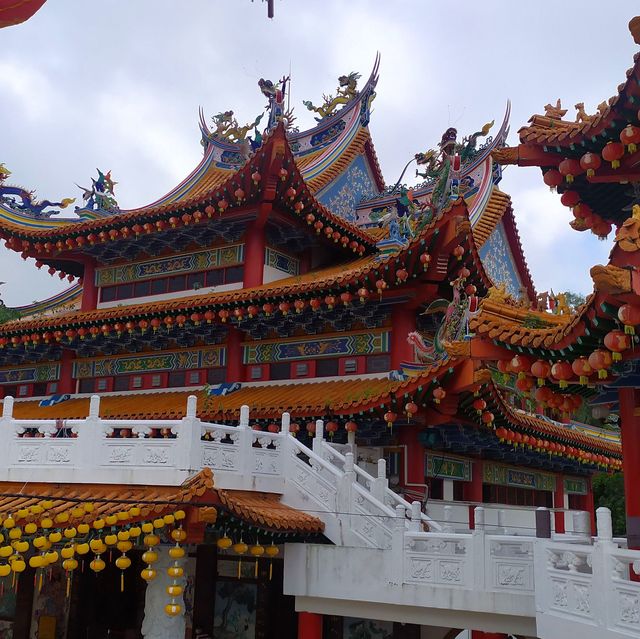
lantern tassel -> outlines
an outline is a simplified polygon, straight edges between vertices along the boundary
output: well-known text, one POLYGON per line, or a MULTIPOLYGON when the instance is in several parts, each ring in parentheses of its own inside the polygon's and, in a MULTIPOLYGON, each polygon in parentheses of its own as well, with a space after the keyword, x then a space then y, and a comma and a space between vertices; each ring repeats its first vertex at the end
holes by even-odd
POLYGON ((271 581, 272 580, 273 564, 272 560, 270 561, 269 570, 269 581, 271 581))
POLYGON ((622 354, 619 352, 612 352, 612 360, 615 361, 621 361, 622 359, 622 354))
POLYGON ((121 571, 120 580, 120 592, 124 592, 124 571, 121 571))
POLYGON ((240 579, 241 575, 241 573, 242 559, 240 558, 238 562, 238 567, 237 578, 240 579))
POLYGON ((258 576, 258 559, 256 557, 255 563, 254 572, 254 576, 257 580, 258 576))
POLYGON ((70 595, 71 581, 71 575, 70 571, 67 575, 66 586, 66 598, 68 599, 70 595))
POLYGON ((624 329, 625 334, 630 335, 635 335, 635 327, 631 325, 626 325, 625 324, 624 329))
POLYGON ((600 369, 598 372, 598 378, 601 379, 606 379, 607 377, 607 373, 606 369, 600 369))

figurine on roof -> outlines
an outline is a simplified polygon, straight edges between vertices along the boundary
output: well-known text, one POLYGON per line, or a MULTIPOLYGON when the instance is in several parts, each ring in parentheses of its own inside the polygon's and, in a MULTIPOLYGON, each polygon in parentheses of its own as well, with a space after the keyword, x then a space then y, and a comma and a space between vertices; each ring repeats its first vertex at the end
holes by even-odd
POLYGON ((286 130, 291 130, 295 117, 293 114, 293 109, 286 110, 284 105, 286 93, 287 85, 290 81, 290 75, 282 78, 279 82, 274 83, 270 80, 260 79, 258 84, 262 93, 268 100, 266 108, 269 114, 269 118, 267 126, 268 131, 272 130, 280 121, 284 122, 286 130))
POLYGON ((240 143, 246 139, 247 133, 258 126, 264 114, 260 114, 252 123, 249 123, 244 126, 240 126, 231 109, 230 111, 221 112, 213 116, 212 119, 216 129, 212 132, 213 136, 226 140, 233 143, 240 143))
POLYGON ((329 95, 323 95, 324 103, 319 107, 314 106, 311 101, 302 101, 308 110, 317 113, 320 117, 315 119, 319 122, 326 117, 334 115, 338 107, 346 104, 358 96, 357 85, 357 81, 362 77, 358 72, 353 72, 348 75, 338 77, 339 85, 335 96, 329 95))
POLYGON ((110 170, 106 174, 97 169, 98 175, 98 180, 92 179, 92 187, 88 188, 76 185, 83 190, 83 199, 85 203, 83 209, 103 211, 111 213, 116 213, 120 210, 114 195, 114 188, 117 183, 112 179, 110 170))
POLYGON ((12 173, 4 164, 0 163, 0 203, 16 211, 34 218, 47 218, 60 212, 59 210, 44 210, 53 207, 64 209, 76 200, 72 198, 66 198, 58 202, 53 202, 49 200, 36 201, 34 192, 21 187, 5 184, 5 182, 12 173))

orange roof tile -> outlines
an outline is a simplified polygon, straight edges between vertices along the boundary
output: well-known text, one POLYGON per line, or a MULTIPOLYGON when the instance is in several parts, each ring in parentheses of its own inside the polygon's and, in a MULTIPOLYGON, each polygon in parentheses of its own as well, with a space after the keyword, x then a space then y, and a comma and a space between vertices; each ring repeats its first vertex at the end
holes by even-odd
POLYGON ((478 248, 482 247, 488 238, 501 220, 503 216, 511 207, 511 197, 494 187, 487 203, 478 220, 473 227, 473 234, 478 248))

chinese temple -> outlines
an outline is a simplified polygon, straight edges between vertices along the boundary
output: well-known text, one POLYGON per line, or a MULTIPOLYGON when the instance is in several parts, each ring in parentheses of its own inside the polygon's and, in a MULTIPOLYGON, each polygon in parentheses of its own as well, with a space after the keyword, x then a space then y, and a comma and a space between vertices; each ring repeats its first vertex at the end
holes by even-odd
MULTIPOLYGON (((40 637, 273 637, 454 637, 467 628, 476 639, 509 636, 562 637, 562 625, 547 628, 530 603, 534 550, 521 550, 528 535, 575 542, 596 531, 591 476, 626 468, 627 549, 640 549, 640 423, 635 326, 640 325, 640 172, 640 56, 616 95, 591 116, 578 104, 576 122, 567 121, 560 100, 519 131, 519 145, 508 147, 509 113, 464 137, 449 127, 435 147, 415 155, 417 186, 385 183, 368 126, 377 85, 379 58, 366 82, 356 72, 340 77, 338 89, 318 106, 303 102, 318 124, 301 132, 286 99, 289 78, 257 83, 268 106, 244 127, 230 110, 199 119, 203 159, 184 180, 163 197, 139 209, 120 209, 112 172, 98 171, 72 216, 64 215, 75 200, 37 201, 30 190, 10 184, 10 171, 0 164, 0 234, 7 249, 72 286, 49 300, 15 309, 19 317, 0 325, 0 384, 6 440, 0 448, 2 543, 0 553, 0 620, 15 638, 40 637), (594 292, 579 309, 570 307, 564 295, 537 292, 526 264, 510 196, 500 190, 502 165, 540 166, 543 179, 573 213, 573 229, 615 239, 608 265, 593 267, 594 292), (418 589, 462 585, 466 574, 457 564, 469 538, 480 539, 490 521, 501 531, 487 557, 511 559, 496 569, 492 603, 469 607, 459 625, 418 589), (400 594, 338 595, 359 566, 349 564, 369 551, 402 558, 405 547, 411 551, 404 580, 415 590, 411 605, 400 594), (596 415, 619 412, 623 435, 580 421, 588 407, 596 415), (433 576, 430 553, 449 552, 453 552, 433 576), (451 537, 435 549, 428 535, 451 537), (333 563, 336 573, 323 582, 319 575, 333 563), (501 601, 513 587, 519 603, 501 601), (338 562, 341 550, 358 551, 338 562)), ((639 18, 629 26, 640 45, 639 18)))

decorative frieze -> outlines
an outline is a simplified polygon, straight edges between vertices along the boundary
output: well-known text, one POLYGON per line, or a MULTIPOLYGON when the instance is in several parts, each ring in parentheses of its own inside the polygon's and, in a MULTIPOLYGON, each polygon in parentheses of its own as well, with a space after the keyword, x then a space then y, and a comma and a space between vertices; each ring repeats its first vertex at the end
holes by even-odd
POLYGON ((564 489, 565 493, 569 494, 586 495, 588 492, 588 487, 586 478, 565 477, 564 480, 564 489))
POLYGON ((59 378, 60 369, 60 365, 56 363, 49 363, 33 366, 8 369, 0 369, 0 384, 24 383, 35 382, 43 382, 54 381, 59 378))
POLYGON ((389 349, 389 331, 360 333, 330 337, 317 337, 313 339, 276 342, 256 342, 243 344, 243 364, 255 364, 327 357, 334 357, 354 355, 365 355, 386 353, 389 349))
POLYGON ((226 349, 222 346, 208 348, 129 356, 83 360, 76 361, 73 365, 73 377, 79 379, 136 373, 220 367, 226 365, 226 349))
POLYGON ((293 276, 300 274, 300 261, 295 258, 268 247, 265 249, 265 265, 293 276))
POLYGON ((556 477, 551 474, 535 471, 528 471, 503 465, 485 462, 483 466, 483 483, 549 491, 555 491, 556 487, 556 477))
POLYGON ((430 452, 426 454, 426 468, 427 476, 432 477, 443 478, 462 481, 471 481, 471 464, 469 460, 451 457, 430 452))
POLYGON ((100 268, 96 269, 95 278, 96 286, 100 287, 157 278, 163 276, 191 272, 203 271, 214 268, 236 265, 242 263, 244 258, 244 244, 238 244, 214 248, 204 251, 194 252, 131 263, 100 268))

